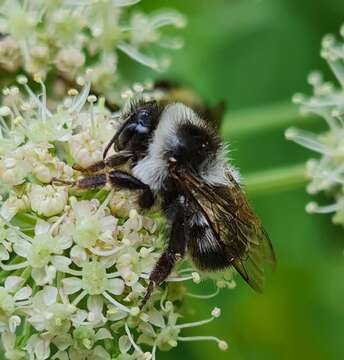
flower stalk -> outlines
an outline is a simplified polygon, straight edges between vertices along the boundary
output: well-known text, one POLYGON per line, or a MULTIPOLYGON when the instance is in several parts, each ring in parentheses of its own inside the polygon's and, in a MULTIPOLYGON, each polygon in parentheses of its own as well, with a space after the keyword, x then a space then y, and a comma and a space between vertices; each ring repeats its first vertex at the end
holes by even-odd
POLYGON ((305 185, 307 181, 304 164, 297 164, 288 166, 275 168, 268 170, 260 171, 243 175, 243 183, 249 195, 253 196, 257 196, 269 194, 277 192, 293 190, 301 186, 305 185))
POLYGON ((241 110, 229 113, 225 118, 222 124, 221 133, 224 139, 228 139, 255 134, 262 132, 272 131, 278 129, 283 129, 288 126, 296 123, 299 125, 305 125, 312 124, 316 121, 316 117, 310 114, 301 117, 296 107, 288 103, 281 103, 258 108, 241 110))

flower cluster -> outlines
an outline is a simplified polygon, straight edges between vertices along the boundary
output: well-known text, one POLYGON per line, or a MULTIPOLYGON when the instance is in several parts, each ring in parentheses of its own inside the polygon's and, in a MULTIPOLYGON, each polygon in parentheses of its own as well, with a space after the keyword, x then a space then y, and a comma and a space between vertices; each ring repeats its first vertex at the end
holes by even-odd
POLYGON ((36 1, 4 0, 0 6, 0 68, 10 72, 16 72, 20 67, 30 74, 39 74, 43 79, 52 68, 60 78, 72 81, 89 67, 93 69, 92 88, 110 98, 116 98, 117 94, 114 89, 118 89, 123 82, 117 73, 118 50, 138 62, 156 70, 163 70, 169 65, 169 57, 154 55, 154 46, 159 46, 164 48, 177 49, 182 46, 182 40, 177 37, 165 34, 161 31, 161 27, 170 26, 179 28, 185 26, 185 17, 173 10, 163 10, 148 15, 138 11, 130 12, 131 6, 141 0, 92 0, 78 1, 74 0, 46 1, 36 1), (117 81, 117 87, 113 86, 117 81))
POLYGON ((163 286, 157 288, 144 309, 140 310, 139 305, 145 293, 149 275, 164 246, 165 224, 157 209, 144 212, 138 208, 134 194, 107 188, 82 191, 63 184, 59 185, 52 180, 74 181, 80 174, 71 166, 75 164, 85 167, 101 159, 102 152, 117 126, 118 117, 107 110, 102 100, 89 95, 90 83, 87 79, 80 93, 73 89, 65 101, 53 110, 48 109, 45 84, 36 76, 42 91, 38 96, 31 90, 25 77, 19 76, 18 81, 25 94, 16 86, 4 89, 4 104, 0 109, 0 177, 2 198, 0 212, 0 328, 2 352, 7 359, 111 360, 155 359, 157 349, 169 350, 182 341, 214 340, 223 351, 227 348, 227 343, 214 337, 183 337, 183 329, 208 323, 220 315, 220 309, 214 308, 209 319, 191 323, 180 323, 179 307, 185 296, 207 298, 217 294, 220 288, 234 286, 231 270, 216 280, 216 293, 209 295, 198 295, 187 292, 183 282, 189 281, 200 282, 200 275, 182 262, 163 286))
MULTIPOLYGON (((316 134, 303 130, 291 128, 286 131, 286 137, 291 140, 319 154, 321 158, 315 159, 310 159, 306 165, 306 175, 311 181, 306 190, 311 194, 315 194, 323 192, 333 198, 333 203, 323 206, 319 206, 316 202, 312 202, 307 205, 306 210, 311 213, 334 213, 333 222, 339 224, 344 225, 344 42, 337 40, 335 36, 331 35, 326 35, 323 40, 321 55, 328 63, 338 82, 339 87, 330 82, 324 82, 321 74, 317 72, 310 73, 308 81, 313 88, 313 96, 307 97, 301 94, 296 94, 293 99, 296 104, 300 104, 303 113, 313 113, 323 118, 328 126, 328 130, 324 133, 320 134, 316 134)), ((339 33, 344 37, 344 25, 339 33)))

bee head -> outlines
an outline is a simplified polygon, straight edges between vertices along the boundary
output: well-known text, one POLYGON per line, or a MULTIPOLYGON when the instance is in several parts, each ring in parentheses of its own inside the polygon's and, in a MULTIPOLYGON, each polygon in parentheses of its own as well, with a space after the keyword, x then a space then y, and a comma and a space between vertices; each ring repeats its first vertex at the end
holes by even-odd
POLYGON ((109 148, 113 145, 115 151, 128 150, 139 150, 147 146, 150 137, 157 125, 158 119, 160 112, 158 105, 155 101, 143 102, 145 101, 139 101, 130 105, 130 109, 122 114, 124 121, 105 149, 103 156, 105 158, 109 148))

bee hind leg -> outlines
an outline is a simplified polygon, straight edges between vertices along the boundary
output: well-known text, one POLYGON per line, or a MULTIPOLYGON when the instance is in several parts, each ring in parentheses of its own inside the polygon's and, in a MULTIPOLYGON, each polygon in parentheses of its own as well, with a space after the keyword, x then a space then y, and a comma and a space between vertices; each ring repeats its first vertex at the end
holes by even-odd
POLYGON ((170 274, 175 264, 178 260, 184 256, 186 247, 186 239, 184 233, 184 211, 180 208, 176 213, 171 229, 170 235, 169 242, 167 247, 158 260, 151 273, 149 279, 149 284, 146 290, 146 293, 140 305, 141 310, 149 299, 155 287, 163 282, 170 274))

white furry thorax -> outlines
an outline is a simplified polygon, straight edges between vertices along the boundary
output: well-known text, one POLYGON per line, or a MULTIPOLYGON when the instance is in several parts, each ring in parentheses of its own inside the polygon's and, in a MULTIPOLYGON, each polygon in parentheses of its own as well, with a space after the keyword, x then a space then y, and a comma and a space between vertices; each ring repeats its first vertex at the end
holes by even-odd
MULTIPOLYGON (((148 148, 147 155, 137 163, 133 169, 133 175, 149 186, 153 192, 158 193, 161 189, 164 182, 169 174, 169 170, 168 165, 164 156, 167 150, 172 148, 178 145, 179 140, 176 134, 178 126, 182 124, 189 123, 199 126, 205 126, 204 121, 190 108, 180 103, 174 103, 167 106, 163 111, 157 127, 153 135, 153 139, 148 148)), ((228 185, 228 180, 226 177, 226 172, 230 171, 236 180, 238 176, 235 171, 229 168, 225 161, 225 149, 222 147, 211 164, 208 163, 200 173, 202 180, 211 184, 224 184, 228 185)))

